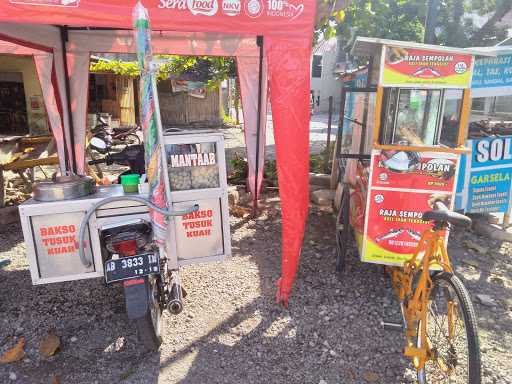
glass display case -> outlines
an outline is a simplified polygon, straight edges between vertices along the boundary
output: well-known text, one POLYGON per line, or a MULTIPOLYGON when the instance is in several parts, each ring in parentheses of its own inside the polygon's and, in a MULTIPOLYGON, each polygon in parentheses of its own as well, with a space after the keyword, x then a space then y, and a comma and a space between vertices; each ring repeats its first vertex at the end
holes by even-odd
POLYGON ((224 139, 223 134, 215 131, 183 130, 173 130, 165 133, 164 138, 167 166, 173 208, 178 209, 195 203, 199 204, 199 211, 193 214, 174 218, 173 232, 171 236, 173 246, 178 257, 178 265, 220 260, 231 254, 226 166, 224 150, 224 139))

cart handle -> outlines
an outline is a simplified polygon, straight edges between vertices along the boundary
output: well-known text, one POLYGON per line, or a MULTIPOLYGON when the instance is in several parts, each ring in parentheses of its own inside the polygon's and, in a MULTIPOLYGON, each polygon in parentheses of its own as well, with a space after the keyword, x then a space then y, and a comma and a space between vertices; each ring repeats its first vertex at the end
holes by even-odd
POLYGON ((363 154, 340 154, 338 157, 338 158, 343 159, 350 159, 365 160, 369 160, 371 159, 371 155, 363 154))
POLYGON ((448 148, 450 147, 426 146, 394 145, 390 145, 386 144, 386 145, 374 143, 373 148, 383 150, 405 151, 420 152, 440 152, 458 154, 469 154, 471 151, 471 149, 466 147, 448 148))
POLYGON ((167 217, 176 216, 180 216, 198 211, 200 205, 196 204, 184 210, 177 210, 171 211, 163 209, 155 205, 150 201, 144 198, 137 196, 116 196, 112 197, 106 198, 96 203, 90 208, 87 211, 81 222, 80 226, 78 242, 79 257, 83 265, 87 268, 92 265, 92 261, 87 258, 84 251, 84 242, 85 230, 91 217, 99 207, 117 201, 124 201, 128 200, 143 203, 151 209, 167 217))

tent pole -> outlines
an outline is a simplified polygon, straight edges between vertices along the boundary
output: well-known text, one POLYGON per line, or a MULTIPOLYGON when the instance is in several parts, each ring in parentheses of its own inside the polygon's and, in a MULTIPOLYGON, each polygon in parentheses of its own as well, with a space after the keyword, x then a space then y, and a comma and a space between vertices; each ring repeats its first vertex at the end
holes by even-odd
POLYGON ((68 169, 68 171, 71 170, 75 173, 77 172, 77 167, 76 163, 74 133, 74 128, 72 114, 71 101, 71 97, 68 66, 67 59, 67 49, 66 44, 68 40, 68 30, 67 26, 59 26, 61 38, 62 53, 63 59, 65 82, 65 88, 66 94, 69 125, 69 138, 71 146, 71 151, 72 159, 69 159, 69 155, 68 151, 67 142, 65 142, 65 152, 68 158, 66 162, 68 169), (69 169, 69 163, 73 164, 72 165, 72 169, 69 169))
POLYGON ((259 72, 258 95, 257 126, 256 149, 255 178, 254 194, 253 205, 253 214, 255 215, 257 210, 258 202, 259 171, 260 151, 260 144, 261 124, 262 102, 262 96, 263 56, 263 36, 257 36, 257 44, 259 47, 259 72))

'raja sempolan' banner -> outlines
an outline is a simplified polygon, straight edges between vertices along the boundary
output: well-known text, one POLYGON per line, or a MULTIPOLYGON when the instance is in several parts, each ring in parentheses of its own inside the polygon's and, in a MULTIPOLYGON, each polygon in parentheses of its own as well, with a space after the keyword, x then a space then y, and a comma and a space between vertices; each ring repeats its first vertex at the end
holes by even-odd
MULTIPOLYGON (((452 206, 459 159, 459 155, 455 154, 435 152, 389 151, 373 150, 372 155, 372 170, 365 212, 366 214, 362 248, 362 261, 366 262, 399 266, 411 258, 417 247, 423 232, 432 227, 431 223, 423 220, 424 212, 432 210, 436 201, 443 201, 448 207, 452 206)), ((350 201, 357 203, 356 196, 350 201)))
POLYGON ((471 81, 471 70, 473 58, 471 55, 456 54, 448 52, 438 51, 430 51, 418 49, 385 46, 384 55, 382 62, 381 81, 381 85, 386 86, 412 86, 423 87, 427 86, 462 88, 469 88, 471 81))

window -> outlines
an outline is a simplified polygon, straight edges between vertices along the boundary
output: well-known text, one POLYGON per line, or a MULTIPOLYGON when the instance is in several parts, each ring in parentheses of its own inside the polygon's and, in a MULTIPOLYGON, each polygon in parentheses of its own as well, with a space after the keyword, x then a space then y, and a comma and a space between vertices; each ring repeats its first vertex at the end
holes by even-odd
POLYGON ((322 56, 318 55, 313 55, 312 68, 312 77, 315 78, 321 78, 322 74, 322 56))
POLYGON ((494 111, 497 113, 501 113, 512 114, 512 96, 497 96, 495 99, 494 107, 494 111))
POLYGON ((430 146, 443 145, 456 148, 457 144, 463 95, 463 91, 454 89, 440 90, 387 88, 384 94, 384 104, 388 105, 385 114, 386 118, 383 124, 382 138, 381 142, 385 144, 392 144, 422 146, 430 146))
POLYGON ((388 119, 384 136, 386 143, 409 145, 435 145, 438 141, 436 136, 438 117, 440 110, 441 90, 405 89, 401 89, 390 94, 389 110, 387 111, 388 119))
POLYGON ((486 99, 485 97, 482 97, 478 98, 473 98, 472 101, 472 105, 471 107, 472 111, 485 112, 485 105, 486 99))
POLYGON ((445 104, 444 104, 439 141, 442 144, 451 147, 456 147, 457 145, 460 122, 461 109, 463 96, 463 90, 446 90, 445 93, 445 104))

